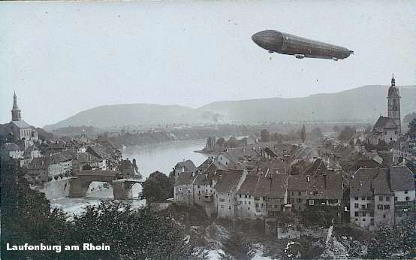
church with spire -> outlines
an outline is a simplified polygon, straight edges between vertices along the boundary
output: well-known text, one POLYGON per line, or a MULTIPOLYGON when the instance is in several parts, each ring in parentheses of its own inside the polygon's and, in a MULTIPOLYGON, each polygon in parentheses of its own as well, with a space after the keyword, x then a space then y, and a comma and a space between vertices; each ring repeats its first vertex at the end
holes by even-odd
POLYGON ((387 144, 394 142, 398 140, 401 134, 401 127, 400 104, 400 94, 399 89, 396 85, 394 74, 391 80, 391 85, 388 90, 387 101, 387 117, 383 116, 380 116, 373 127, 372 134, 370 138, 370 143, 376 145, 383 141, 386 145, 387 144))
POLYGON ((10 130, 10 134, 15 138, 13 139, 24 141, 26 147, 34 144, 33 143, 33 142, 38 140, 38 134, 36 130, 30 125, 23 120, 21 115, 21 111, 18 106, 17 97, 16 93, 14 93, 13 98, 13 106, 11 112, 11 120, 9 124, 8 123, 8 127, 10 130))

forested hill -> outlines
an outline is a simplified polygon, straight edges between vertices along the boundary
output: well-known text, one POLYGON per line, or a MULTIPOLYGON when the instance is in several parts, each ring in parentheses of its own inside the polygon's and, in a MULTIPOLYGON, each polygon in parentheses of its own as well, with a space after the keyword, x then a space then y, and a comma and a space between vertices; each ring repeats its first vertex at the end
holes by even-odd
MULTIPOLYGON (((175 105, 135 104, 106 105, 86 110, 55 124, 46 126, 48 130, 71 126, 92 126, 101 128, 108 127, 165 125, 170 124, 193 124, 216 123, 240 123, 249 124, 269 122, 292 121, 360 122, 374 123, 380 115, 385 115, 387 104, 386 96, 388 86, 373 86, 361 87, 336 93, 326 94, 319 94, 298 98, 270 98, 235 101, 223 101, 211 103, 196 109, 188 107, 175 105)), ((412 112, 416 111, 416 86, 400 87, 402 116, 412 112)))

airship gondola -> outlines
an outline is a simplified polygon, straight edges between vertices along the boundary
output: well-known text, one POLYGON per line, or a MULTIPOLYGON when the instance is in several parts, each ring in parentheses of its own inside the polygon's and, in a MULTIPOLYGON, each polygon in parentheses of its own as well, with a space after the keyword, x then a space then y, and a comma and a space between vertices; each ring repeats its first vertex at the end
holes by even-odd
POLYGON ((276 52, 282 54, 292 55, 299 59, 306 58, 334 59, 332 60, 344 59, 350 56, 354 52, 346 48, 322 42, 316 41, 293 35, 273 30, 266 30, 253 34, 252 39, 256 44, 272 53, 276 52))

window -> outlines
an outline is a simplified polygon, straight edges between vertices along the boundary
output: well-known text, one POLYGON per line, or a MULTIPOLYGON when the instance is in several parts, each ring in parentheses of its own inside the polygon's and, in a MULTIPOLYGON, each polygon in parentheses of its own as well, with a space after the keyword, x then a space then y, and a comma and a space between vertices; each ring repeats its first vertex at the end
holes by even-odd
POLYGON ((359 206, 358 202, 357 204, 356 202, 354 205, 354 208, 358 208, 359 206))
POLYGON ((355 217, 358 217, 358 212, 356 212, 354 213, 355 217))
POLYGON ((358 197, 355 197, 355 200, 358 200, 358 197))
POLYGON ((366 198, 367 197, 362 197, 362 200, 365 200, 366 198))
POLYGON ((408 201, 410 200, 410 197, 406 196, 405 200, 406 198, 406 201, 408 201))
POLYGON ((383 205, 377 205, 377 209, 381 209, 379 210, 383 209, 383 205))
POLYGON ((222 210, 224 207, 224 205, 221 205, 222 210))
POLYGON ((370 212, 370 217, 374 217, 374 212, 370 212))
POLYGON ((298 198, 298 201, 299 203, 302 202, 302 199, 298 198))
POLYGON ((229 210, 231 210, 231 206, 229 206, 229 210))
POLYGON ((386 215, 384 213, 383 218, 386 218, 386 215))
POLYGON ((365 222, 366 220, 367 219, 363 218, 362 221, 365 222))
POLYGON ((374 218, 371 218, 370 221, 370 225, 374 225, 374 218))
POLYGON ((386 201, 390 201, 390 197, 388 195, 386 198, 386 201))
POLYGON ((367 200, 372 200, 372 198, 371 197, 367 197, 367 200))
POLYGON ((394 197, 394 201, 397 201, 399 199, 396 197, 394 197))
POLYGON ((379 196, 379 201, 383 201, 383 196, 379 196))
POLYGON ((390 209, 390 205, 384 205, 384 209, 390 209))
POLYGON ((309 205, 314 205, 314 200, 309 200, 309 205))
POLYGON ((298 195, 301 196, 301 192, 298 192, 298 195))
POLYGON ((365 205, 361 205, 361 208, 364 209, 367 207, 365 205))
POLYGON ((405 189, 404 194, 408 194, 408 191, 406 190, 405 189))

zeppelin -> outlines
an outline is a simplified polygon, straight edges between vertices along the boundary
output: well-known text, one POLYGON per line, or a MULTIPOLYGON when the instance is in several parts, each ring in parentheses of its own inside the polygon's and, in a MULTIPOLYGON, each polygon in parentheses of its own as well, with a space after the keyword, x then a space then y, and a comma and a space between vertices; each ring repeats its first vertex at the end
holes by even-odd
POLYGON ((266 30, 254 34, 251 39, 259 46, 267 50, 271 53, 275 52, 282 54, 292 55, 299 59, 308 58, 333 59, 334 60, 345 59, 355 52, 346 48, 334 45, 312 40, 297 36, 273 30, 266 30))

